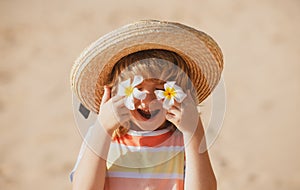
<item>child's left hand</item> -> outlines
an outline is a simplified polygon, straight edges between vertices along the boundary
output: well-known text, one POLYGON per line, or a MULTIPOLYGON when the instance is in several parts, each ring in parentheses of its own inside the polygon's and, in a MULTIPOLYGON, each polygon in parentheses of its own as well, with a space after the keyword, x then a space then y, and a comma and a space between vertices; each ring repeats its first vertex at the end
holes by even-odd
POLYGON ((177 101, 168 111, 167 109, 166 119, 171 122, 184 134, 192 134, 196 129, 198 124, 199 118, 199 114, 195 103, 191 96, 190 91, 188 91, 187 96, 181 104, 180 105, 177 101))

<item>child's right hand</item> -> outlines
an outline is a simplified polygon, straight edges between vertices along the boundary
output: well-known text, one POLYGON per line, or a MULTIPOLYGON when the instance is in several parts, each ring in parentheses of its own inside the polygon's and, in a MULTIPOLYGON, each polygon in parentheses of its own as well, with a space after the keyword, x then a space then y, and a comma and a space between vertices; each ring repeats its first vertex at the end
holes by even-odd
POLYGON ((104 92, 101 103, 98 116, 98 120, 103 127, 105 128, 108 133, 108 134, 112 135, 115 129, 116 129, 121 125, 125 126, 124 125, 125 123, 129 121, 130 117, 128 108, 125 107, 124 101, 124 97, 120 96, 115 96, 111 97, 111 90, 109 87, 105 86, 104 88, 104 92))

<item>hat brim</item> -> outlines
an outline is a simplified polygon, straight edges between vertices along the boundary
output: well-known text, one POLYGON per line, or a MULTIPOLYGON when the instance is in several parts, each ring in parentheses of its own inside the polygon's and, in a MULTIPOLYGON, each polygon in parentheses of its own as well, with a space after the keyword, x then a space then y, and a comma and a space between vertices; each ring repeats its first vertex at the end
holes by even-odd
POLYGON ((178 23, 147 20, 127 25, 111 32, 97 40, 84 50, 73 66, 71 73, 71 88, 85 107, 93 112, 98 113, 103 93, 103 86, 107 83, 113 67, 123 57, 132 53, 144 50, 157 49, 169 50, 178 54, 184 59, 190 71, 192 81, 197 93, 197 98, 200 103, 212 92, 220 79, 221 73, 223 69, 223 55, 217 43, 209 36, 203 32, 194 29, 178 23))

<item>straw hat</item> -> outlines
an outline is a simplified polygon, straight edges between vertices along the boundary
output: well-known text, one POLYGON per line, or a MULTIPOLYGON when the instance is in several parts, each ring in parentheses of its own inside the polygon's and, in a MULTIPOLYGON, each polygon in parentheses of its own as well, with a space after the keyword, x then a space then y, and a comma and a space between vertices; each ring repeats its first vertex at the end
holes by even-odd
POLYGON ((126 55, 143 50, 154 49, 161 49, 175 52, 183 58, 191 72, 191 79, 197 92, 197 98, 200 103, 210 94, 217 84, 220 78, 223 67, 223 58, 221 50, 215 41, 209 36, 203 32, 179 23, 157 21, 155 20, 146 20, 127 25, 113 31, 103 36, 86 48, 75 62, 71 71, 71 86, 72 90, 82 104, 91 111, 98 113, 103 93, 103 87, 107 82, 112 69, 116 62, 126 55))

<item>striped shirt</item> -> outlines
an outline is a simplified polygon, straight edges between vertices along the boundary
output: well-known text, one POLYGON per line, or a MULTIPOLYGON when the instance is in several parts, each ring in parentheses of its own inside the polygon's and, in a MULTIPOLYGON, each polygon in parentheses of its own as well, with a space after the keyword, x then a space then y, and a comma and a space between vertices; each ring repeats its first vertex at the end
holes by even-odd
POLYGON ((171 190, 183 190, 184 184, 184 169, 185 165, 184 146, 182 134, 179 130, 173 130, 170 128, 154 131, 134 131, 130 130, 125 136, 115 138, 112 142, 109 151, 107 161, 107 170, 104 190, 152 190, 156 189, 171 190))

